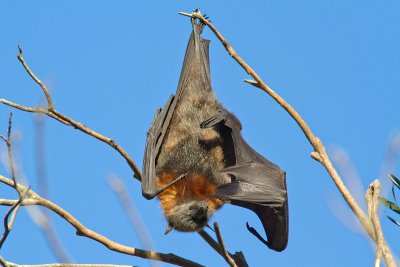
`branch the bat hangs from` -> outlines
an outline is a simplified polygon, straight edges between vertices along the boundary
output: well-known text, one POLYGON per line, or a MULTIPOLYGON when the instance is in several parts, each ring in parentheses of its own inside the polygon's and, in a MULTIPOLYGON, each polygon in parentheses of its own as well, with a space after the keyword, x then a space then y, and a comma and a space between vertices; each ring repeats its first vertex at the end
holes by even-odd
POLYGON ((263 157, 247 144, 241 134, 242 127, 240 121, 220 104, 211 88, 209 54, 209 40, 200 38, 204 25, 191 18, 193 28, 187 47, 176 95, 172 95, 162 109, 158 109, 148 132, 143 165, 142 192, 144 197, 151 199, 158 196, 168 223, 166 234, 173 229, 183 232, 195 232, 206 226, 212 214, 224 204, 228 203, 248 209, 256 213, 261 221, 267 236, 267 241, 252 227, 247 224, 247 229, 271 249, 281 251, 286 248, 288 240, 288 203, 285 172, 276 165, 263 157))

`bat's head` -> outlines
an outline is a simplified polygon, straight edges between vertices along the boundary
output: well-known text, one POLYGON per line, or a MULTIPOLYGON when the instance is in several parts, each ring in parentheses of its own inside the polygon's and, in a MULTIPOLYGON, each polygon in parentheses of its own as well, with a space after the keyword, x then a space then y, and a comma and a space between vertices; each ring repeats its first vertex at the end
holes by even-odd
POLYGON ((178 231, 185 232, 190 232, 197 231, 201 229, 206 226, 208 221, 212 214, 212 211, 206 201, 192 201, 184 203, 175 206, 169 213, 167 217, 169 224, 170 230, 174 229, 178 231))

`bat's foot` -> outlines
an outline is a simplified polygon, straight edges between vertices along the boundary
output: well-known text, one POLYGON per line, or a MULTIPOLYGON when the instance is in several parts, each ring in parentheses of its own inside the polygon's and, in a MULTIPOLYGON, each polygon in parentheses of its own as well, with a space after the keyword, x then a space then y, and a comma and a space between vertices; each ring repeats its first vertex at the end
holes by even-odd
POLYGON ((191 13, 200 14, 201 15, 200 9, 198 8, 197 8, 191 13))
MULTIPOLYGON (((195 9, 192 13, 194 16, 195 14, 201 16, 206 20, 209 22, 212 22, 209 20, 209 16, 207 16, 207 14, 202 15, 199 8, 195 9)), ((196 23, 196 19, 194 18, 192 18, 192 23, 195 24, 199 25, 201 28, 202 30, 206 24, 200 20, 199 19, 199 23, 196 23)))

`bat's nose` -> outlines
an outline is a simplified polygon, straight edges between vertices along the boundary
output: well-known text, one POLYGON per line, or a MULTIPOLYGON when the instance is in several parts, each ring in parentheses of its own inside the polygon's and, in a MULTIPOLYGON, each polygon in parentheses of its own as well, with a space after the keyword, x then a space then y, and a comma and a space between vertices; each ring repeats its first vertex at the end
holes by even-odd
POLYGON ((205 224, 207 222, 208 218, 207 214, 208 212, 208 206, 200 206, 193 215, 192 218, 193 221, 197 224, 205 224))

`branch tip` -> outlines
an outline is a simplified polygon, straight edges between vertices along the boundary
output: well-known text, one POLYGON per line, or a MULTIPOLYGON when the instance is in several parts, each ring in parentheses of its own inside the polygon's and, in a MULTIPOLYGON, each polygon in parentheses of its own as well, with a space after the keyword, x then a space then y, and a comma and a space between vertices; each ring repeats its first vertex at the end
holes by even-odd
POLYGON ((243 81, 257 87, 260 87, 260 84, 256 81, 250 79, 246 79, 243 81))
POLYGON ((188 13, 183 12, 179 12, 179 14, 185 16, 189 17, 193 17, 193 15, 188 13))
POLYGON ((21 47, 20 46, 19 44, 18 46, 19 54, 18 53, 18 58, 19 60, 21 56, 22 58, 23 51, 21 47))
POLYGON ((319 152, 315 151, 314 151, 312 152, 311 153, 311 157, 315 160, 321 162, 322 160, 322 159, 319 152))

